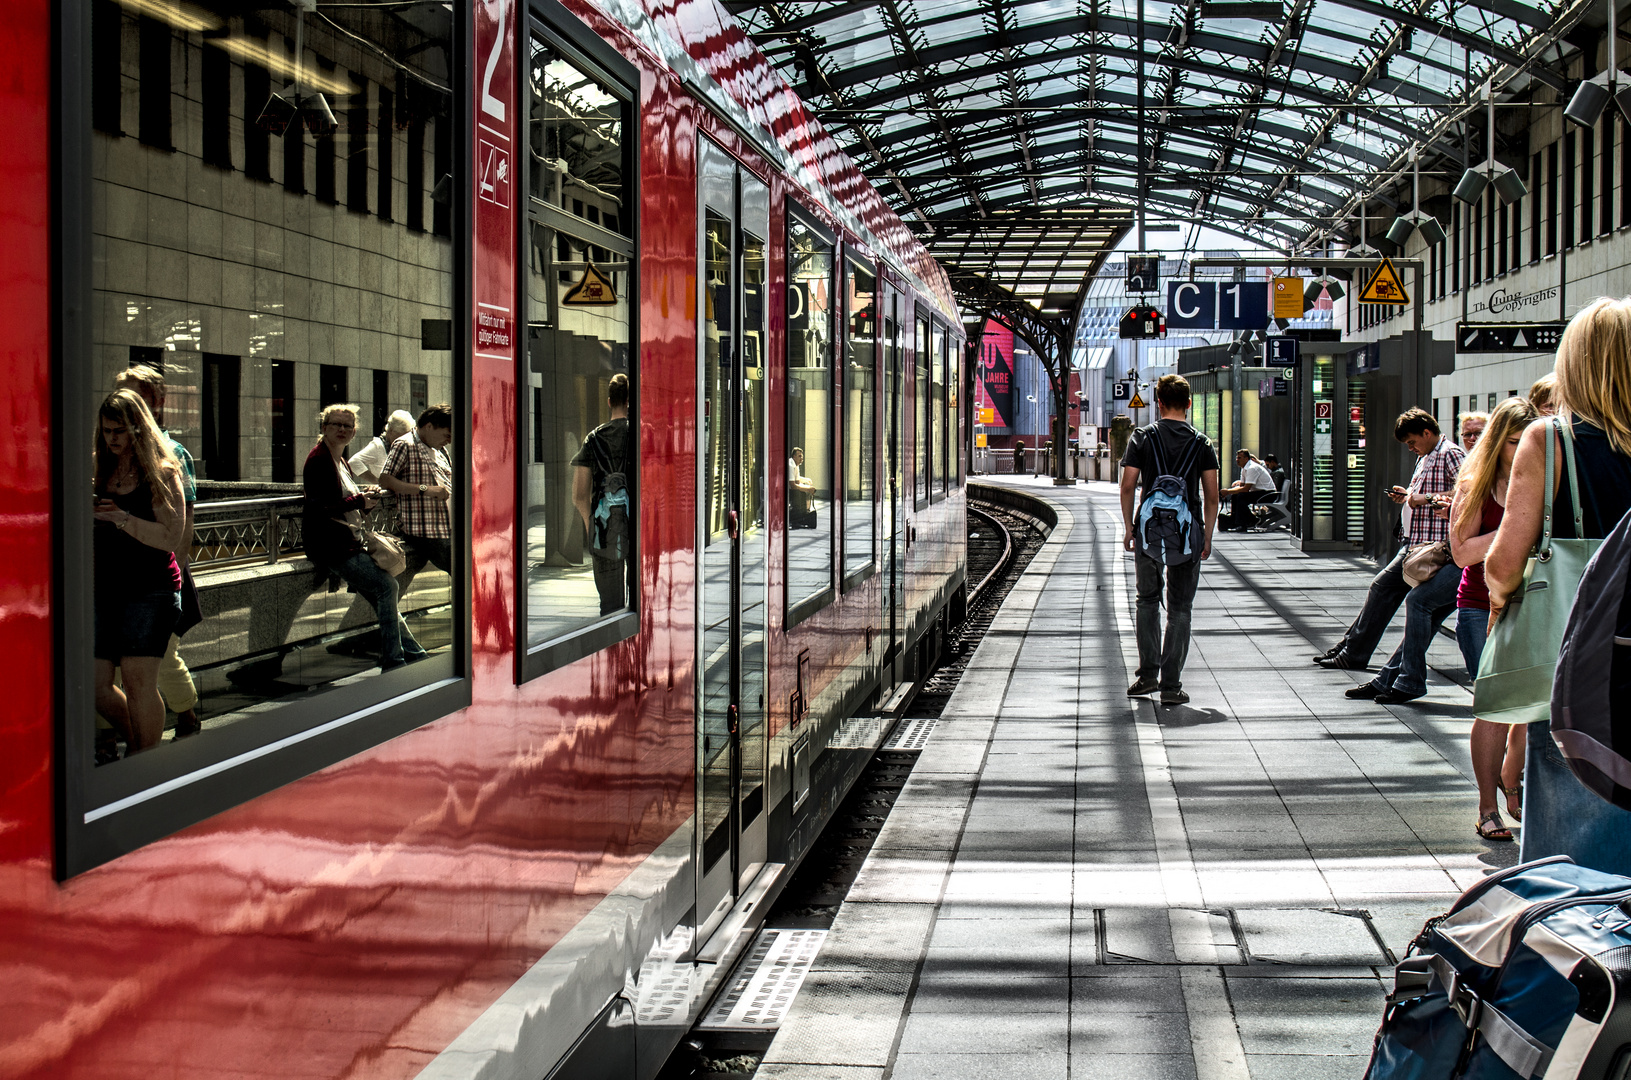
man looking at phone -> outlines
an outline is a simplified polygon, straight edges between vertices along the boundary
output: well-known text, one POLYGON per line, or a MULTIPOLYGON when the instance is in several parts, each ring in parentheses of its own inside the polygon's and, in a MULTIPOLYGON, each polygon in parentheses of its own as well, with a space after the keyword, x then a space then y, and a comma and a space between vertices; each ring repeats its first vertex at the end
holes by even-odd
MULTIPOLYGON (((1410 549, 1448 539, 1448 520, 1434 511, 1435 496, 1450 497, 1466 453, 1442 434, 1434 417, 1415 407, 1398 416, 1394 433, 1418 458, 1409 486, 1393 486, 1384 495, 1402 508, 1401 530, 1406 542, 1387 566, 1374 577, 1360 613, 1336 645, 1313 662, 1332 669, 1365 670, 1384 631, 1412 589, 1403 576, 1403 563, 1410 549)), ((1425 651, 1431 639, 1432 627, 1420 631, 1434 610, 1441 577, 1447 580, 1455 565, 1447 562, 1435 577, 1422 584, 1423 596, 1412 599, 1411 608, 1426 606, 1417 620, 1407 611, 1406 641, 1394 658, 1407 665, 1411 675, 1400 692, 1416 698, 1424 691, 1425 651), (1424 683, 1416 688, 1413 678, 1419 659, 1424 683)), ((1391 704, 1380 685, 1375 693, 1363 695, 1391 704)), ((1449 586, 1449 605, 1453 611, 1455 586, 1449 586)), ((1383 685, 1393 687, 1392 677, 1383 685)))

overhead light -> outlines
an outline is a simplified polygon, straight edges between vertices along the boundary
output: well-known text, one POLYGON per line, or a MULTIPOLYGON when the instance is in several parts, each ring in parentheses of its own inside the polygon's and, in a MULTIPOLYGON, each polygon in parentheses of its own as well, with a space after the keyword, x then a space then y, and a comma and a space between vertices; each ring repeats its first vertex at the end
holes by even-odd
POLYGON ((1396 218, 1385 234, 1387 239, 1402 251, 1406 243, 1415 231, 1415 224, 1412 215, 1406 214, 1396 218))
POLYGON ((1510 204, 1523 198, 1528 192, 1527 186, 1517 172, 1509 167, 1502 165, 1497 167, 1493 179, 1494 188, 1504 204, 1510 204))
POLYGON ((299 112, 299 97, 289 89, 282 93, 272 92, 255 122, 256 127, 280 137, 284 135, 299 112))
POLYGON ((1471 167, 1464 172, 1452 192, 1453 197, 1467 204, 1476 204, 1491 181, 1481 168, 1471 167))
POLYGON ((301 116, 307 130, 315 135, 322 136, 332 135, 337 129, 338 123, 324 95, 320 93, 313 93, 304 97, 301 101, 301 116))
POLYGON ((1387 239, 1402 251, 1408 238, 1419 232, 1423 240, 1429 247, 1445 241, 1447 235, 1441 224, 1431 215, 1419 210, 1413 210, 1412 212, 1402 215, 1393 222, 1386 234, 1387 239))
POLYGON ((1334 280, 1327 279, 1325 283, 1325 290, 1333 302, 1341 300, 1346 293, 1340 283, 1334 280))
POLYGON ((1470 167, 1464 172, 1452 193, 1454 197, 1467 204, 1476 203, 1490 184, 1494 184, 1497 194, 1505 205, 1522 198, 1529 190, 1515 171, 1495 161, 1495 132, 1493 78, 1486 85, 1488 101, 1487 143, 1488 157, 1482 166, 1470 167))
POLYGON ((1579 84, 1563 114, 1566 119, 1582 127, 1592 128, 1602 116, 1613 96, 1613 69, 1607 69, 1596 76, 1579 84))

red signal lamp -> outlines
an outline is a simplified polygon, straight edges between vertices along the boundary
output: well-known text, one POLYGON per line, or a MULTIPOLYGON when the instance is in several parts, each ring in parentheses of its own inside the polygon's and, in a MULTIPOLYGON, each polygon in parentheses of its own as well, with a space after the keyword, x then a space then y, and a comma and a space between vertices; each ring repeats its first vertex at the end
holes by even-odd
POLYGON ((1146 305, 1139 305, 1131 308, 1122 316, 1119 325, 1119 336, 1123 339, 1157 339, 1166 337, 1166 321, 1163 313, 1157 307, 1146 305))

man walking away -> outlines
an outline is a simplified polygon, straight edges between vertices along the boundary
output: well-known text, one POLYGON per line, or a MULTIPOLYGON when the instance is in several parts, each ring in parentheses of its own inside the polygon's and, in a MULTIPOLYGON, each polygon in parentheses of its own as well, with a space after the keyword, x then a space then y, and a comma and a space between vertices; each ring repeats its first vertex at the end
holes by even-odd
POLYGON ((1403 565, 1410 548, 1448 539, 1448 521, 1434 513, 1434 496, 1452 494, 1465 452, 1441 434, 1435 418, 1415 407, 1397 417, 1394 436, 1419 457, 1408 488, 1395 486, 1384 494, 1403 508, 1401 525, 1406 541, 1390 563, 1373 578, 1360 613, 1335 647, 1314 658, 1314 662, 1332 669, 1365 670, 1376 645, 1411 588, 1403 577, 1403 565))
POLYGON ((1124 526, 1123 548, 1135 553, 1136 587, 1136 630, 1139 665, 1128 696, 1142 696, 1160 690, 1162 705, 1182 705, 1190 699, 1182 688, 1182 671, 1189 650, 1191 614, 1201 563, 1208 558, 1219 506, 1218 459, 1210 442, 1186 421, 1191 399, 1189 383, 1181 376, 1168 374, 1158 379, 1155 394, 1160 419, 1134 432, 1122 461, 1120 495, 1124 526), (1167 609, 1164 640, 1159 616, 1164 577, 1167 609), (1134 491, 1140 491, 1136 513, 1134 491))
POLYGON ((1220 494, 1229 497, 1231 510, 1228 518, 1219 520, 1219 527, 1225 531, 1247 531, 1253 520, 1249 507, 1254 503, 1273 501, 1276 491, 1272 477, 1265 465, 1254 458, 1248 449, 1239 449, 1236 455, 1237 466, 1240 470, 1240 479, 1220 494))

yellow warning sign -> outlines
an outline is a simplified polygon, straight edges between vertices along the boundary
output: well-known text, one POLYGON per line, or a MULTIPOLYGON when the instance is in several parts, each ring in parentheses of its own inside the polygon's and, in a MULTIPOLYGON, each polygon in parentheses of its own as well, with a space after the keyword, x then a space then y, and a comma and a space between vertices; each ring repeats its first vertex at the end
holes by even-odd
POLYGON ((1273 318, 1300 319, 1304 314, 1304 303, 1303 278, 1288 276, 1275 276, 1273 283, 1273 318))
POLYGON ((1142 397, 1141 393, 1135 392, 1133 397, 1129 403, 1129 407, 1133 409, 1142 409, 1147 407, 1147 404, 1142 397))
POLYGON ((1395 305, 1406 305, 1410 303, 1410 298, 1397 271, 1389 259, 1384 257, 1357 298, 1358 302, 1395 305))
POLYGON ((977 409, 977 416, 976 423, 984 425, 996 425, 996 411, 994 407, 981 407, 977 409))
POLYGON ((976 439, 976 448, 987 448, 988 444, 988 436, 984 433, 977 433, 975 437, 976 439))
POLYGON ((581 305, 610 305, 618 302, 615 292, 610 282, 591 264, 586 264, 584 275, 561 299, 561 303, 581 305))

